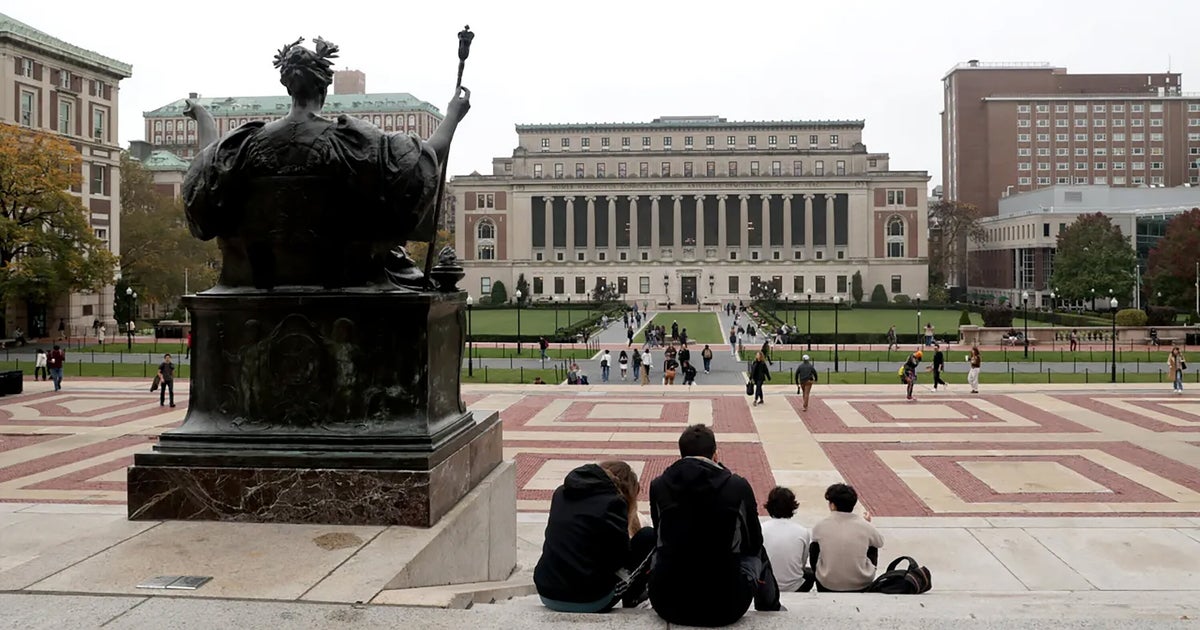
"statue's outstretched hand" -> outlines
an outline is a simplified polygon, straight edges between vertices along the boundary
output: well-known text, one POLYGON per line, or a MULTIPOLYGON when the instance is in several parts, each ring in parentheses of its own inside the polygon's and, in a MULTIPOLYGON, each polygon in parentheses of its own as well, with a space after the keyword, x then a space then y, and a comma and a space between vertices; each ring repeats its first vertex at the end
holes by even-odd
POLYGON ((456 94, 447 107, 447 118, 456 122, 461 121, 470 109, 470 90, 464 86, 460 86, 460 91, 456 94))
POLYGON ((185 99, 185 106, 183 112, 184 116, 193 120, 197 120, 203 114, 207 114, 207 110, 195 100, 188 98, 190 99, 185 99))

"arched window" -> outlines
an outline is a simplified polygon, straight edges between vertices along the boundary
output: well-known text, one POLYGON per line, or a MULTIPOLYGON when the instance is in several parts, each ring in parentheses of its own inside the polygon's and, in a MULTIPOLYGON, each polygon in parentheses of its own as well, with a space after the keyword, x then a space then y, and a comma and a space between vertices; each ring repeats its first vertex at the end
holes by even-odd
POLYGON ((479 222, 477 228, 477 237, 479 240, 490 239, 495 239, 495 224, 489 219, 484 219, 479 222))
POLYGON ((496 225, 491 219, 485 218, 480 220, 476 226, 476 259, 481 260, 496 260, 496 225))
POLYGON ((894 215, 888 219, 886 227, 886 237, 887 257, 892 258, 899 258, 905 256, 905 222, 899 215, 894 215))

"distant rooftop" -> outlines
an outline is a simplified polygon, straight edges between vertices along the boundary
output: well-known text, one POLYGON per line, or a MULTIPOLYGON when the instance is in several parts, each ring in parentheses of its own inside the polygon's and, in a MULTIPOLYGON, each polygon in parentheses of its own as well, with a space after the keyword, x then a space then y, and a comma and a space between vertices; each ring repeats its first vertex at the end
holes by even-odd
POLYGON ((963 70, 1029 70, 1034 69, 1057 70, 1066 71, 1066 67, 1059 67, 1047 62, 1011 62, 1007 61, 1003 62, 990 62, 975 60, 969 60, 969 61, 957 63, 945 73, 943 79, 956 71, 963 70))
POLYGON ((53 55, 57 55, 80 64, 90 66, 122 78, 129 78, 133 72, 131 65, 70 44, 4 14, 0 12, 0 40, 11 40, 21 45, 43 50, 53 55))
MULTIPOLYGON (((438 108, 407 93, 379 93, 375 94, 327 94, 324 109, 326 113, 344 113, 348 114, 365 113, 424 111, 442 117, 438 108)), ((270 116, 287 114, 292 98, 286 95, 267 96, 196 98, 197 102, 206 108, 214 117, 231 116, 270 116)), ((180 99, 156 109, 143 113, 144 117, 151 118, 181 117, 186 99, 180 99)))
MULTIPOLYGON (((1187 185, 1172 187, 1129 187, 1098 185, 1057 185, 1011 195, 1000 200, 998 217, 1004 218, 1046 213, 1102 212, 1107 213, 1159 214, 1164 212, 1183 211, 1200 206, 1200 187, 1187 185)), ((987 217, 986 222, 996 219, 987 217)))
POLYGON ((789 128, 826 129, 832 127, 862 129, 865 124, 865 120, 789 120, 767 121, 731 121, 716 115, 706 116, 664 116, 654 119, 650 122, 620 122, 556 123, 516 124, 516 132, 607 130, 721 129, 745 128, 756 129, 776 129, 789 128))
POLYGON ((172 152, 164 150, 154 150, 150 154, 142 163, 143 167, 150 171, 187 171, 189 167, 189 163, 172 152))

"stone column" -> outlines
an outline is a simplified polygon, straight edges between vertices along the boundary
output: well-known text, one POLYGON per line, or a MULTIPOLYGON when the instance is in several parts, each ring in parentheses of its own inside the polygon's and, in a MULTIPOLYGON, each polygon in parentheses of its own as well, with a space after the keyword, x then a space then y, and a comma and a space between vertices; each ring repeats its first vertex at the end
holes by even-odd
POLYGON ((650 197, 651 203, 651 241, 650 246, 651 252, 650 256, 651 260, 658 260, 661 254, 660 223, 659 206, 660 196, 656 195, 650 197))
POLYGON ((566 204, 566 214, 565 218, 566 228, 566 255, 567 261, 574 262, 575 258, 574 225, 574 208, 575 196, 565 196, 566 204))
POLYGON ((815 240, 813 232, 813 202, 814 198, 812 194, 803 194, 805 213, 805 260, 814 260, 815 256, 815 240))
POLYGON ((545 222, 544 227, 545 237, 545 260, 550 261, 554 259, 553 226, 553 198, 548 196, 545 200, 545 222))
POLYGON ((831 194, 826 194, 826 255, 828 259, 835 259, 834 230, 834 196, 831 194))
MULTIPOLYGON (((749 195, 739 195, 738 198, 740 202, 740 216, 739 216, 741 227, 740 254, 738 259, 745 260, 749 260, 749 228, 748 205, 749 195)), ((757 229, 762 229, 760 224, 757 229)))
POLYGON ((771 250, 772 250, 770 237, 771 233, 770 200, 772 195, 768 194, 761 194, 762 204, 762 252, 762 260, 772 260, 771 250))
POLYGON ((595 260, 596 238, 595 227, 595 202, 596 198, 593 196, 589 196, 585 198, 586 200, 586 252, 585 257, 590 261, 595 260))
POLYGON ((682 196, 677 195, 672 196, 673 204, 673 260, 679 260, 682 258, 682 209, 681 204, 682 196))
POLYGON ((705 239, 705 224, 704 195, 695 195, 696 211, 696 242, 695 246, 697 254, 697 258, 702 260, 706 258, 705 253, 706 244, 705 239))
POLYGON ((792 260, 794 257, 792 253, 793 246, 792 241, 792 207, 791 203, 793 198, 792 194, 786 194, 782 196, 783 200, 783 245, 784 251, 783 256, 785 260, 792 260))
POLYGON ((728 245, 727 238, 727 210, 726 203, 728 195, 717 195, 718 205, 718 218, 717 257, 720 259, 725 259, 725 251, 728 245))
POLYGON ((608 229, 608 254, 607 258, 611 261, 617 261, 619 257, 617 243, 617 225, 616 198, 609 195, 607 205, 608 221, 607 225, 608 229))
POLYGON ((639 252, 640 252, 638 237, 639 224, 638 199, 638 195, 629 195, 629 202, 630 206, 629 221, 630 259, 636 261, 641 260, 639 252))

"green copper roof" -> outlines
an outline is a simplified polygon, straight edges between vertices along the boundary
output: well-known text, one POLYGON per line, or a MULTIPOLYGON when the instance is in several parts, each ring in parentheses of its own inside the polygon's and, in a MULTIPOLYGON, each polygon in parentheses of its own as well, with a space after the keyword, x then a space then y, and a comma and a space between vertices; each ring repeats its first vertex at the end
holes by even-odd
POLYGON ((164 150, 154 150, 142 163, 144 168, 151 171, 186 171, 189 167, 189 163, 172 152, 164 150))
POLYGON ((18 43, 69 59, 78 63, 94 67, 122 78, 129 78, 133 72, 131 65, 76 46, 51 36, 24 23, 0 13, 0 40, 8 39, 18 43))
MULTIPOLYGON (((382 93, 378 94, 354 94, 328 95, 323 110, 326 114, 347 114, 366 113, 424 111, 442 117, 441 112, 434 106, 407 93, 382 93)), ((197 102, 206 108, 214 117, 229 116, 282 116, 288 112, 292 100, 288 95, 272 96, 197 98, 197 102)), ((181 99, 143 114, 146 118, 167 117, 181 117, 186 101, 181 99)))

